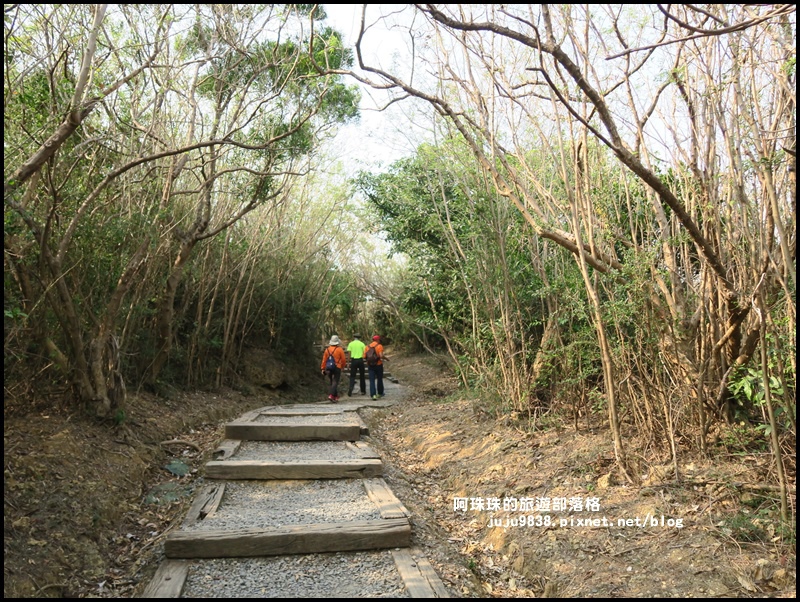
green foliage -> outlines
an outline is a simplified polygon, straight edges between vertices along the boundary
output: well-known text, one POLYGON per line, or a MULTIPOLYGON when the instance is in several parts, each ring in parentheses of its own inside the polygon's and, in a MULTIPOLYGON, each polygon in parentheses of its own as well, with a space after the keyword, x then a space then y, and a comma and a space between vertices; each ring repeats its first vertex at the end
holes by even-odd
POLYGON ((763 429, 749 424, 746 422, 742 421, 723 427, 720 440, 727 450, 731 450, 735 453, 740 453, 745 454, 755 452, 764 452, 769 450, 769 440, 764 436, 763 429))
POLYGON ((118 409, 114 415, 113 420, 114 424, 118 426, 122 425, 126 420, 127 416, 125 411, 122 409, 118 409))
POLYGON ((52 94, 49 78, 46 73, 38 70, 25 79, 21 88, 14 93, 7 97, 7 104, 4 115, 4 136, 12 136, 15 130, 14 126, 23 124, 33 132, 41 131, 44 127, 50 123, 52 106, 51 102, 52 94))
MULTIPOLYGON (((730 391, 739 397, 743 400, 740 405, 754 406, 759 407, 765 402, 764 377, 763 370, 759 367, 740 366, 731 382, 730 391)), ((780 380, 774 376, 769 376, 769 385, 772 395, 777 398, 782 397, 784 392, 780 380)))
POLYGON ((377 215, 375 222, 386 234, 394 252, 408 256, 407 277, 403 280, 400 301, 406 319, 431 346, 446 343, 461 358, 456 368, 464 382, 480 391, 484 405, 540 411, 562 379, 572 375, 564 366, 573 359, 576 365, 591 366, 597 355, 596 344, 592 352, 593 359, 566 357, 562 348, 549 354, 535 376, 530 373, 547 317, 543 310, 548 300, 559 309, 562 330, 589 328, 582 280, 573 262, 567 263, 567 271, 546 264, 547 285, 534 261, 543 248, 542 240, 535 238, 519 213, 487 186, 486 178, 459 140, 452 139, 437 147, 422 145, 415 156, 395 163, 385 173, 359 175, 357 186, 377 215))
POLYGON ((782 70, 785 74, 787 78, 794 78, 796 71, 796 57, 794 56, 787 59, 783 65, 782 70))
MULTIPOLYGON (((111 91, 41 169, 41 179, 29 191, 17 190, 3 217, 7 247, 32 290, 19 290, 19 281, 5 277, 6 331, 23 332, 18 326, 30 302, 30 319, 37 332, 6 358, 38 358, 46 366, 52 363, 39 341, 51 341, 65 356, 76 376, 100 324, 110 315, 112 332, 120 344, 121 370, 128 385, 144 381, 163 341, 157 318, 170 275, 178 281, 169 341, 171 353, 162 378, 167 383, 207 384, 236 370, 234 352, 247 344, 274 345, 285 350, 312 345, 322 314, 332 306, 337 319, 349 317, 358 301, 352 282, 343 271, 330 273, 334 283, 328 288, 329 258, 303 249, 304 225, 304 209, 293 208, 303 219, 294 220, 280 208, 294 203, 290 190, 301 169, 294 163, 315 153, 330 127, 358 118, 359 88, 319 68, 346 69, 353 63, 352 51, 344 47, 340 33, 318 22, 326 16, 319 5, 113 5, 107 13, 86 93, 89 99, 111 86, 111 91), (228 226, 214 239, 207 236, 251 207, 273 214, 264 230, 228 226), (120 88, 112 85, 140 68, 153 51, 157 68, 146 67, 120 88), (182 243, 197 241, 180 270, 174 268, 182 243), (137 267, 129 289, 120 289, 120 278, 130 267, 137 267), (239 314, 232 311, 244 294, 253 297, 239 314), (314 39, 303 35, 313 14, 314 39), (58 266, 42 259, 60 252, 58 266), (251 289, 240 283, 253 273, 251 289), (142 264, 131 264, 143 247, 142 264), (241 265, 254 265, 252 272, 242 271, 241 265), (324 293, 334 291, 330 306, 324 293), (175 29, 156 29, 160 22, 175 29), (197 90, 191 89, 197 68, 197 90)), ((29 158, 67 116, 86 45, 88 10, 70 5, 16 8, 13 31, 7 31, 5 138, 7 175, 29 158)))
POLYGON ((22 311, 19 307, 16 307, 8 309, 4 309, 4 318, 11 321, 18 322, 22 321, 27 318, 27 314, 22 311))
MULTIPOLYGON (((734 397, 735 407, 735 419, 739 421, 762 421, 763 409, 765 402, 764 373, 760 363, 756 364, 738 366, 730 379, 729 390, 734 397)), ((789 362, 782 364, 778 362, 778 349, 774 343, 774 338, 771 334, 767 336, 769 376, 768 380, 775 416, 781 431, 792 430, 792 420, 788 413, 793 406, 788 401, 795 399, 795 390, 785 391, 783 386, 784 382, 793 388, 795 382, 789 362), (783 380, 779 377, 781 364, 784 366, 783 380)), ((766 422, 758 426, 765 436, 771 433, 771 425, 766 422)))
POLYGON ((774 544, 777 540, 786 545, 795 545, 796 527, 793 523, 786 523, 781 520, 779 505, 772 500, 758 496, 751 496, 743 501, 743 505, 738 512, 724 518, 720 527, 721 531, 728 536, 741 543, 765 543, 774 544))
MULTIPOLYGON (((343 47, 340 33, 329 27, 322 27, 312 40, 305 42, 294 39, 251 44, 246 50, 224 47, 208 64, 199 84, 200 93, 224 105, 232 99, 244 82, 252 92, 275 100, 273 110, 266 114, 259 127, 247 132, 243 141, 249 144, 271 142, 267 152, 273 159, 299 156, 310 152, 314 140, 315 122, 307 120, 310 113, 316 113, 319 120, 335 123, 345 123, 358 117, 359 91, 357 87, 345 85, 337 75, 320 75, 318 66, 322 65, 332 69, 343 69, 352 65, 352 51, 343 47)), ((212 33, 208 32, 199 37, 208 41, 212 33)))

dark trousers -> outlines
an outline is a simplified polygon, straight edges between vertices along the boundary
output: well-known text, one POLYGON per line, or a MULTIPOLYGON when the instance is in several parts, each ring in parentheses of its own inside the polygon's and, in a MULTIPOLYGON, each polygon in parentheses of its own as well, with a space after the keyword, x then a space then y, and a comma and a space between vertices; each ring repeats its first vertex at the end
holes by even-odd
POLYGON ((365 368, 364 358, 351 359, 349 387, 348 392, 351 396, 355 388, 356 378, 356 371, 358 371, 360 378, 360 392, 365 395, 366 391, 365 368))
POLYGON ((384 373, 383 365, 377 365, 375 366, 368 366, 370 386, 370 396, 372 397, 376 395, 383 396, 384 394, 383 371, 384 373))
POLYGON ((338 397, 338 388, 341 376, 341 370, 337 366, 332 372, 328 372, 326 375, 329 380, 329 394, 335 397, 338 397))

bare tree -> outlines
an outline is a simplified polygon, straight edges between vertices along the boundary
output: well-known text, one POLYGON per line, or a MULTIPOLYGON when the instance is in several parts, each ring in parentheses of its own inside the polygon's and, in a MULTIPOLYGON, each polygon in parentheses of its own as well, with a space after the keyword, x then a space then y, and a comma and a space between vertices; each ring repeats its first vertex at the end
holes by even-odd
MULTIPOLYGON (((736 367, 750 362, 758 343, 760 322, 751 315, 752 300, 761 286, 770 300, 783 291, 784 301, 775 305, 793 330, 795 321, 794 290, 795 207, 794 194, 794 5, 652 8, 649 17, 633 19, 629 9, 620 6, 478 5, 416 5, 405 23, 392 14, 395 28, 407 27, 411 59, 401 72, 365 63, 371 21, 364 10, 357 50, 363 80, 392 93, 392 102, 411 96, 426 102, 463 136, 497 188, 522 214, 537 236, 552 240, 575 255, 584 272, 588 295, 622 276, 631 267, 617 249, 628 248, 640 262, 651 257, 651 286, 647 292, 661 336, 661 352, 668 360, 656 389, 664 402, 663 429, 671 438, 675 421, 693 420, 695 436, 702 446, 709 424, 720 415, 732 419, 734 409, 729 384, 736 367), (613 176, 629 197, 605 203, 601 214, 594 186, 602 147, 635 181, 613 176), (550 154, 558 170, 547 170, 531 160, 533 148, 550 154), (598 283, 589 271, 605 276, 598 283), (691 405, 669 401, 691 399, 691 405)), ((595 318, 602 347, 604 311, 595 303, 595 318)), ((644 379, 627 394, 632 403, 649 384, 644 379)), ((605 371, 607 395, 617 386, 612 373, 605 371)), ((661 422, 650 406, 648 420, 661 422)))

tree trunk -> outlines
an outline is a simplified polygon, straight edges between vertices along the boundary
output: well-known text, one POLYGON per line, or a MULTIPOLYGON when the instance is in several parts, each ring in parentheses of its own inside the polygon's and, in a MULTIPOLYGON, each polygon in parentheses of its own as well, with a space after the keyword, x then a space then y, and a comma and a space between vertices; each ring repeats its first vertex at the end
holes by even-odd
POLYGON ((156 327, 157 341, 157 351, 151 367, 149 379, 152 385, 156 382, 169 357, 173 341, 174 306, 177 290, 183 275, 184 268, 190 257, 193 249, 197 242, 197 238, 186 236, 181 240, 179 253, 173 265, 162 296, 157 306, 156 327))

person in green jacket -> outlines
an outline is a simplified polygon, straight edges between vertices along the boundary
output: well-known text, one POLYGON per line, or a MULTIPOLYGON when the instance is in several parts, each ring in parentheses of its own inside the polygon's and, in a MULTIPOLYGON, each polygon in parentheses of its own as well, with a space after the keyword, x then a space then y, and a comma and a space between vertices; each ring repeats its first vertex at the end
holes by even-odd
POLYGON ((349 344, 347 349, 350 359, 350 379, 349 383, 348 396, 352 396, 354 390, 356 378, 356 371, 358 371, 360 376, 360 391, 361 395, 366 395, 365 367, 364 360, 364 355, 366 346, 360 339, 360 334, 353 334, 353 340, 349 344))

